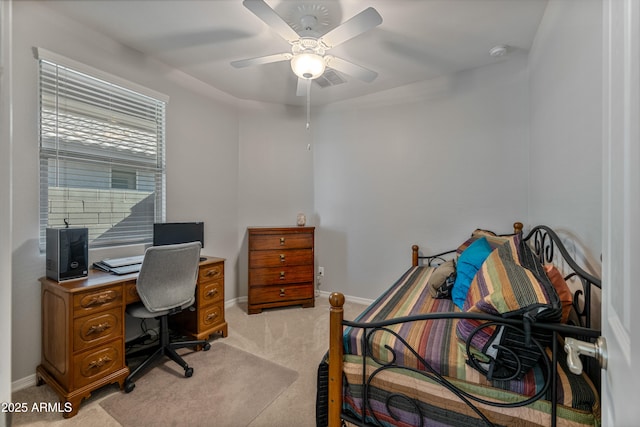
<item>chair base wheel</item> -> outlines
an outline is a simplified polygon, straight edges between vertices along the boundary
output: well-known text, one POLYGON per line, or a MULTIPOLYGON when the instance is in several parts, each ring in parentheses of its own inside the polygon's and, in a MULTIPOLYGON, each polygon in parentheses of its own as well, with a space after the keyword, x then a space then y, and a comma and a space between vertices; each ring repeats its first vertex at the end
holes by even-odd
POLYGON ((126 393, 130 393, 135 387, 135 383, 129 381, 125 381, 124 386, 124 392, 126 393))
POLYGON ((204 352, 205 351, 208 351, 211 347, 210 343, 206 343, 203 347, 204 352))
POLYGON ((184 374, 187 378, 192 376, 193 374, 193 368, 189 367, 188 366, 185 370, 185 374, 184 374))

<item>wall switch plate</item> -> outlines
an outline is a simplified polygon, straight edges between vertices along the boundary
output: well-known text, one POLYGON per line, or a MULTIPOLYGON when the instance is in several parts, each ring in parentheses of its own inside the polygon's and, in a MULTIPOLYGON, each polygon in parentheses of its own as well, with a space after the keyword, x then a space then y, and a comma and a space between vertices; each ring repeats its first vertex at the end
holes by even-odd
POLYGON ((324 267, 318 267, 318 273, 319 277, 324 277, 324 267))

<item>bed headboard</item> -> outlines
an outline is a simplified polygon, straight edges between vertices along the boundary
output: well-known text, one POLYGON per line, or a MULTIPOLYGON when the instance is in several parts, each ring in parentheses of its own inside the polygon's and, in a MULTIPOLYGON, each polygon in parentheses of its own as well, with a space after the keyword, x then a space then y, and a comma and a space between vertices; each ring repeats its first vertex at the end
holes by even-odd
MULTIPOLYGON (((565 280, 575 279, 581 284, 581 289, 576 290, 573 295, 573 307, 580 321, 578 326, 582 326, 588 328, 592 328, 592 303, 594 287, 601 289, 601 280, 583 269, 570 254, 563 242, 556 232, 546 225, 539 225, 532 228, 528 234, 522 239, 528 242, 535 255, 542 264, 556 263, 561 264, 565 280)), ((426 256, 420 254, 418 245, 412 245, 412 265, 417 267, 421 263, 428 265, 435 261, 443 260, 454 255, 456 251, 452 250, 433 255, 426 256)), ((514 234, 523 233, 523 223, 516 221, 513 225, 514 234)))
MULTIPOLYGON (((544 225, 539 225, 532 228, 528 234, 522 237, 523 241, 527 243, 541 264, 552 264, 556 265, 566 281, 579 282, 579 288, 574 291, 571 299, 572 313, 570 324, 580 327, 584 334, 572 336, 576 339, 591 342, 595 340, 596 345, 600 345, 597 337, 601 334, 599 330, 594 329, 592 313, 594 288, 601 289, 601 280, 581 267, 570 254, 562 240, 554 230, 544 225)), ((412 248, 412 266, 418 266, 422 261, 422 265, 432 265, 437 264, 456 255, 456 249, 438 254, 426 256, 419 254, 419 247, 415 244, 412 248)), ((599 388, 599 374, 600 366, 595 359, 587 358, 585 369, 590 377, 599 388)), ((523 233, 523 224, 516 221, 513 225, 514 234, 523 233)), ((599 363, 606 363, 599 359, 599 363)))
POLYGON ((523 238, 530 246, 536 256, 542 264, 548 264, 552 263, 561 265, 565 280, 575 279, 581 284, 581 289, 576 290, 573 295, 573 307, 580 320, 580 325, 588 328, 592 328, 592 300, 594 287, 601 289, 601 280, 583 269, 569 253, 566 247, 556 232, 549 227, 544 225, 540 225, 532 228, 528 235, 523 238))
MULTIPOLYGON (((426 264, 429 265, 433 260, 442 259, 446 255, 451 254, 455 252, 455 250, 452 250, 437 254, 428 256, 420 255, 419 249, 419 245, 412 245, 412 266, 418 266, 421 260, 426 260, 426 264)), ((519 222, 514 222, 513 226, 514 234, 522 233, 523 229, 523 223, 519 222)))

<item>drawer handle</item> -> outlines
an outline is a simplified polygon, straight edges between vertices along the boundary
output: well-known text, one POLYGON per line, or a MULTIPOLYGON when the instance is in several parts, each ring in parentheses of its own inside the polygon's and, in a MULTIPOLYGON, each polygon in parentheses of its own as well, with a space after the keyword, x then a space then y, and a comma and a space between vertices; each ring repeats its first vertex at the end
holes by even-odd
POLYGON ((208 298, 214 296, 218 293, 218 291, 217 287, 206 292, 205 296, 208 298))
POLYGON ((107 292, 97 295, 93 295, 89 298, 82 301, 81 306, 85 308, 107 304, 115 300, 116 296, 115 292, 111 291, 107 292))
POLYGON ((285 295, 285 290, 286 289, 282 288, 280 290, 280 297, 284 297, 285 295))
POLYGON ((210 277, 219 275, 219 270, 217 269, 210 269, 212 270, 207 270, 207 272, 205 274, 206 277, 210 277))
POLYGON ((210 313, 208 316, 207 314, 206 321, 210 321, 214 319, 218 316, 218 313, 210 313))
POLYGON ((285 244, 285 239, 284 237, 280 237, 280 244, 281 246, 285 244))
POLYGON ((85 336, 89 336, 93 334, 100 333, 101 333, 111 328, 112 326, 109 322, 105 322, 95 325, 93 325, 86 331, 85 336))
POLYGON ((284 271, 280 271, 280 277, 279 275, 280 280, 284 280, 285 278, 285 273, 284 271))
POLYGON ((88 368, 91 369, 96 368, 100 368, 113 360, 109 357, 110 356, 99 357, 98 360, 93 361, 88 364, 88 368))
POLYGON ((283 263, 285 262, 285 254, 280 254, 280 262, 283 263))

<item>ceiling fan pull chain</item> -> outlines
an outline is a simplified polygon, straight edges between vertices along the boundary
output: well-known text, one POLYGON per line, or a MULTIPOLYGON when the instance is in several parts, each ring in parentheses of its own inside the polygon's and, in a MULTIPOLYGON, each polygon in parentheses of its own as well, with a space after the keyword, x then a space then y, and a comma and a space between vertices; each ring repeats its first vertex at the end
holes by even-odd
POLYGON ((306 96, 307 100, 306 105, 307 110, 307 114, 306 129, 309 130, 310 126, 310 97, 311 87, 311 83, 312 82, 308 81, 307 88, 307 92, 306 96))

